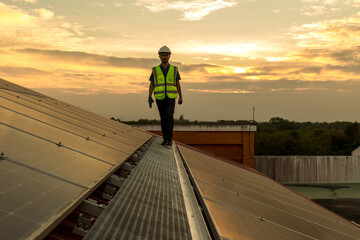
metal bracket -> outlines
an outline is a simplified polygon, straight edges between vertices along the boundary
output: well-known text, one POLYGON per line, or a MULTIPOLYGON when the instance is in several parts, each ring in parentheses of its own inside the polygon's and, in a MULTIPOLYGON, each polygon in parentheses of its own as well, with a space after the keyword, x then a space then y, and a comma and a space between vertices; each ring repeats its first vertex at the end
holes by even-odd
POLYGON ((72 232, 77 235, 82 236, 84 237, 89 230, 91 226, 95 220, 95 218, 87 214, 80 213, 79 217, 78 218, 76 223, 72 232))
POLYGON ((116 187, 110 185, 106 185, 105 189, 102 195, 103 198, 109 200, 111 200, 114 196, 116 191, 116 187))
POLYGON ((131 163, 125 162, 121 167, 121 169, 126 171, 131 172, 131 170, 135 167, 130 164, 131 163))
POLYGON ((136 165, 141 159, 141 157, 136 154, 132 155, 132 156, 129 161, 132 165, 136 165))
POLYGON ((124 179, 119 176, 115 174, 112 174, 106 181, 106 183, 112 184, 113 185, 119 187, 123 184, 124 180, 124 179))
POLYGON ((120 171, 120 175, 125 178, 127 178, 131 171, 134 167, 135 166, 133 166, 128 162, 126 162, 121 166, 120 171))
POLYGON ((77 209, 78 211, 97 217, 101 216, 100 215, 106 207, 104 204, 98 204, 96 200, 92 199, 88 199, 86 200, 80 204, 80 205, 77 209))
POLYGON ((142 157, 143 153, 142 151, 138 150, 137 150, 135 154, 140 157, 142 157))

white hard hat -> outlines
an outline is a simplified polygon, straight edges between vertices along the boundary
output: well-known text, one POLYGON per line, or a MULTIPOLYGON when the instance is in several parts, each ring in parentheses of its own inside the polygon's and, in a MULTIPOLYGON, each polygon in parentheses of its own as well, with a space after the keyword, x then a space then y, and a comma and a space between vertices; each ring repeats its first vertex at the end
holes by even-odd
POLYGON ((170 49, 166 46, 165 45, 161 47, 158 52, 159 54, 162 53, 170 53, 171 55, 171 53, 170 49))

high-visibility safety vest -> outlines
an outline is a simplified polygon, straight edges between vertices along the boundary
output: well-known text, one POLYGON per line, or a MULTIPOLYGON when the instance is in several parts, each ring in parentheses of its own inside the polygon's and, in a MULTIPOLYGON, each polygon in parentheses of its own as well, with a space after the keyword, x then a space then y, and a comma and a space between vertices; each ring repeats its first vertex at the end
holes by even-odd
POLYGON ((165 94, 167 94, 168 98, 173 99, 178 97, 177 89, 176 84, 176 80, 178 68, 172 65, 170 65, 166 78, 165 80, 165 77, 160 67, 160 65, 157 66, 152 68, 154 79, 154 94, 156 99, 161 100, 165 98, 165 94))

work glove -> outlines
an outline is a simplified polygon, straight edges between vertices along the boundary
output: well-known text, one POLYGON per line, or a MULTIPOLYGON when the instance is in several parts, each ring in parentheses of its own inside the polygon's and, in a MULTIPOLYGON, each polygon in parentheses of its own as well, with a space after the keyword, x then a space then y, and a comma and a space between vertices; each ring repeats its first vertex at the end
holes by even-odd
POLYGON ((152 104, 154 101, 150 96, 148 99, 149 107, 152 108, 152 104))

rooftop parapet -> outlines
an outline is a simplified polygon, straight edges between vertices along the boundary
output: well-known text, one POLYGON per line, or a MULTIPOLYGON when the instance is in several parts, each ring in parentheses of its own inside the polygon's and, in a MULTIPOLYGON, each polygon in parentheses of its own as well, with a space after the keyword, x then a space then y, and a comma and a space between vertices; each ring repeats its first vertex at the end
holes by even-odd
MULTIPOLYGON (((174 131, 213 131, 217 132, 224 131, 230 131, 228 132, 235 131, 247 131, 256 132, 257 130, 257 126, 255 125, 175 125, 174 127, 174 131)), ((132 125, 134 126, 141 129, 148 131, 161 131, 161 126, 159 125, 132 125)))

